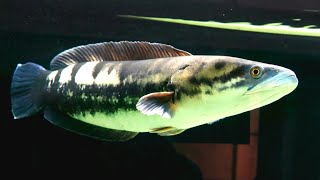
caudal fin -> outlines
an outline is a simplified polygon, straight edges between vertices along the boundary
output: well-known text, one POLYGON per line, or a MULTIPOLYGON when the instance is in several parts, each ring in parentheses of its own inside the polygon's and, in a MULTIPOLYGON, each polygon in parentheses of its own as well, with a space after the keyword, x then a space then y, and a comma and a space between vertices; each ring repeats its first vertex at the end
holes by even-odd
POLYGON ((11 96, 12 112, 15 119, 26 117, 36 113, 42 109, 44 105, 42 100, 40 88, 42 82, 40 82, 43 78, 47 71, 46 69, 39 65, 32 63, 28 63, 24 64, 18 64, 13 75, 11 86, 11 96))

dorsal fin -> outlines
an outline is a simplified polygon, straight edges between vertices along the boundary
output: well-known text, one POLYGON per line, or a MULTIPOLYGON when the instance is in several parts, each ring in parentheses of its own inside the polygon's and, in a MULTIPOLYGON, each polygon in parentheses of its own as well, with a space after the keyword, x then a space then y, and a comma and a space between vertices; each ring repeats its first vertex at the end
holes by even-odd
POLYGON ((54 57, 50 64, 50 69, 55 70, 63 68, 69 65, 83 62, 98 61, 114 61, 137 60, 150 59, 159 58, 181 56, 190 56, 191 54, 185 51, 177 49, 169 45, 157 43, 141 42, 137 41, 133 42, 125 41, 121 41, 119 42, 108 42, 92 44, 85 45, 76 47, 66 50, 54 57))

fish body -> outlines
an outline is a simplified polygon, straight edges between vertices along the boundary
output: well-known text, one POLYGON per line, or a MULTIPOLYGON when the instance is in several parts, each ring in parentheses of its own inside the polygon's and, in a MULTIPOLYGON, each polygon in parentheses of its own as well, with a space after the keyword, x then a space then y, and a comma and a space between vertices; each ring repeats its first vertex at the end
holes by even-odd
POLYGON ((290 93, 296 88, 298 81, 294 72, 283 67, 227 56, 194 56, 184 51, 163 44, 140 42, 120 42, 116 43, 103 43, 81 46, 63 52, 55 57, 51 63, 51 70, 47 70, 38 65, 31 63, 18 66, 14 74, 11 90, 12 94, 12 111, 16 119, 25 117, 44 109, 45 118, 59 126, 78 133, 105 140, 125 141, 132 138, 139 132, 157 133, 165 136, 178 134, 187 129, 245 112, 271 103, 290 93), (21 78, 23 74, 29 78, 21 78), (22 107, 18 103, 27 105, 22 107))

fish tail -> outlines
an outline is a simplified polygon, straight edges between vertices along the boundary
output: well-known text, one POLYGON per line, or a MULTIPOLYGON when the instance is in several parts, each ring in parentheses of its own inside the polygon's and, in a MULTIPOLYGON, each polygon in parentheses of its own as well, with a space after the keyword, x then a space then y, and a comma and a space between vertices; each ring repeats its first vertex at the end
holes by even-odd
POLYGON ((44 76, 45 78, 49 71, 39 65, 32 63, 28 63, 24 64, 18 64, 13 75, 11 86, 11 96, 12 112, 15 119, 27 117, 36 113, 41 110, 44 106, 41 88, 41 81, 44 76))

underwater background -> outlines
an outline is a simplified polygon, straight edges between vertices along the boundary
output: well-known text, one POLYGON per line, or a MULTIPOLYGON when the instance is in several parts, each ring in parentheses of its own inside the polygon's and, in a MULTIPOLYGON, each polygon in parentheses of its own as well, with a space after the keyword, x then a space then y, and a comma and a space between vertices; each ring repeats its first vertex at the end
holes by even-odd
MULTIPOLYGON (((114 0, 104 1, 100 0, 88 1, 36 0, 27 2, 3 0, 0 3, 0 44, 1 64, 0 68, 2 112, 0 127, 2 136, 1 161, 6 168, 16 170, 30 169, 33 175, 41 169, 55 174, 66 173, 75 173, 79 175, 92 172, 92 178, 101 175, 107 179, 123 179, 129 177, 133 179, 199 179, 214 180, 215 171, 208 166, 202 165, 182 152, 189 152, 187 144, 204 148, 211 144, 250 144, 250 112, 221 120, 213 124, 191 129, 177 136, 166 138, 151 134, 140 134, 133 140, 123 143, 112 143, 99 141, 75 134, 54 126, 44 119, 42 114, 19 120, 13 120, 10 101, 10 85, 13 72, 17 64, 31 61, 48 68, 51 59, 62 51, 75 46, 92 43, 110 41, 134 40, 164 43, 197 55, 227 55, 284 66, 294 71, 299 79, 299 84, 296 90, 287 96, 259 110, 259 133, 255 135, 258 139, 255 180, 298 180, 302 179, 313 180, 320 180, 320 113, 320 79, 319 71, 320 63, 320 37, 294 36, 235 31, 211 28, 123 18, 117 15, 132 15, 175 18, 208 21, 212 20, 222 22, 250 22, 256 25, 282 22, 293 27, 313 26, 320 29, 320 2, 310 0, 292 2, 287 0, 262 2, 264 1, 210 0, 197 1, 193 0, 152 1, 142 0, 133 1, 125 0, 120 1, 114 0)), ((203 149, 202 159, 212 160, 220 155, 210 149, 203 149)), ((237 170, 231 165, 230 175, 219 179, 240 180, 233 172, 237 170)))

